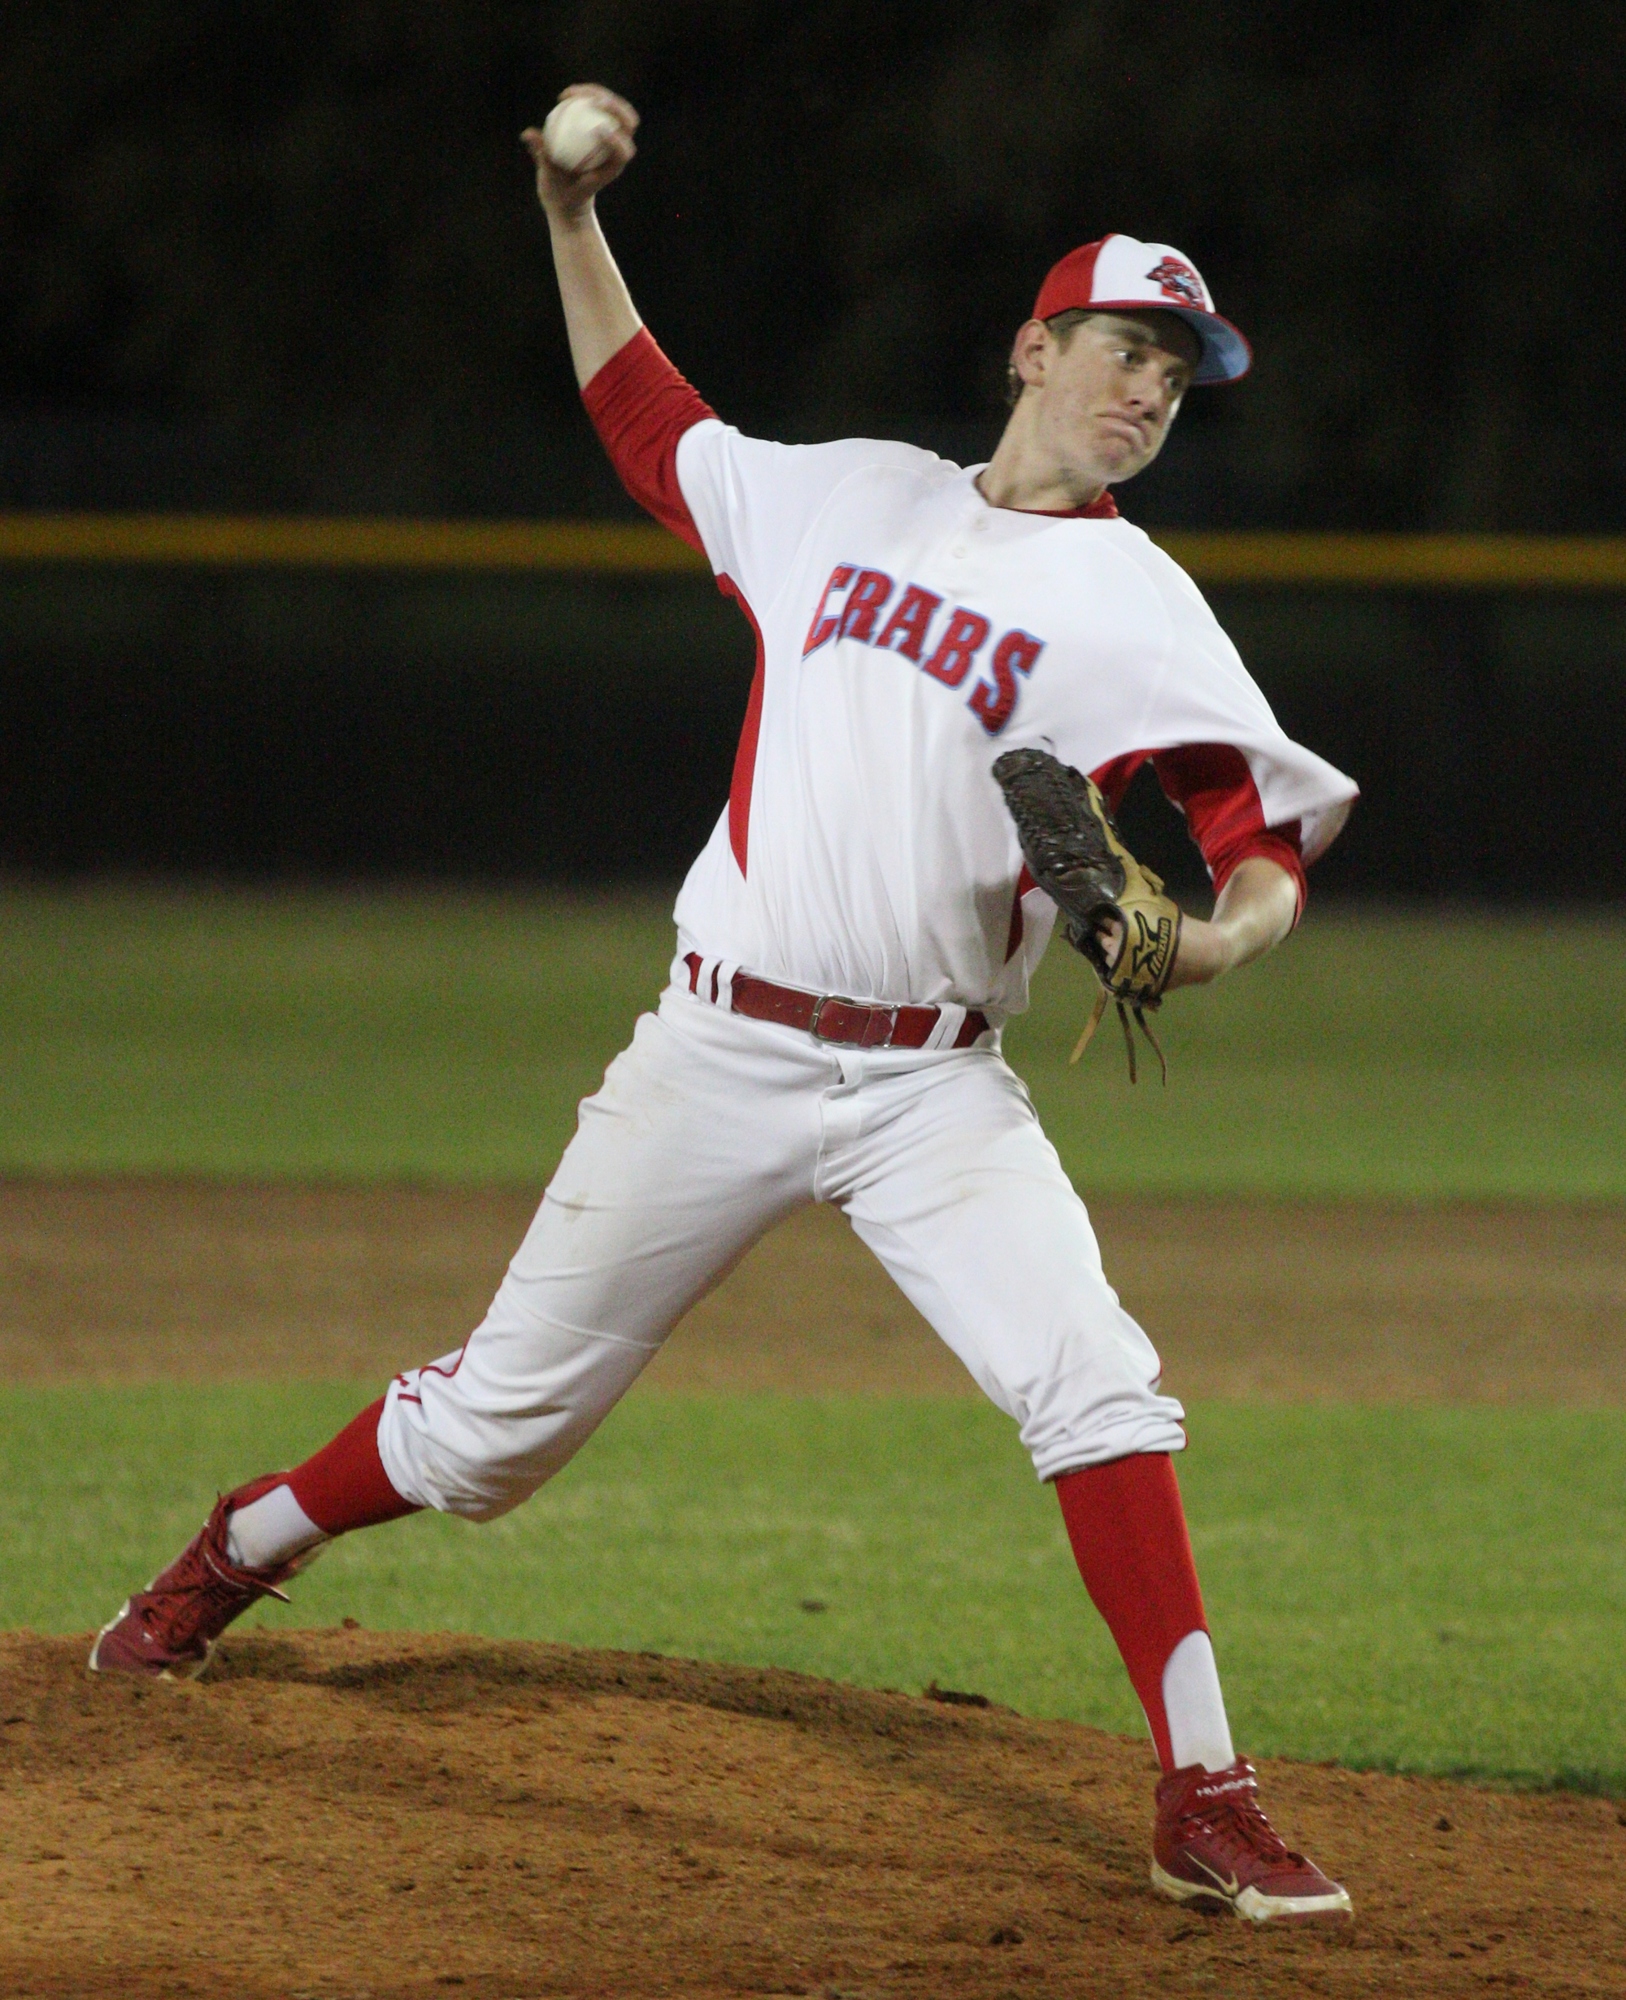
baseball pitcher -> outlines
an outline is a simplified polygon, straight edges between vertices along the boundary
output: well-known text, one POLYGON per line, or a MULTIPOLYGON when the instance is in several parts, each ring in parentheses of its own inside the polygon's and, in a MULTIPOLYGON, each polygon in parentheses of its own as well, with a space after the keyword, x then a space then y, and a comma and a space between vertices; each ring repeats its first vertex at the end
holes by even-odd
POLYGON ((1152 1881, 1165 1896, 1260 1921, 1347 1917, 1348 1894, 1276 1834, 1232 1740, 1173 1467, 1186 1435, 1151 1342, 1108 1285, 1090 1222, 1000 1045, 1059 916, 1136 1045, 1167 994, 1229 974, 1286 938, 1302 910, 1306 869, 1343 824, 1356 786, 1285 734, 1190 578, 1118 512, 1113 491, 1156 458, 1189 389, 1242 376, 1250 351, 1181 251, 1114 233, 1071 252, 1048 273, 1010 352, 1011 415, 990 463, 966 469, 906 444, 860 440, 787 448, 731 429, 673 367, 640 321, 600 229, 594 199, 634 158, 637 113, 614 93, 587 84, 567 90, 548 132, 527 132, 586 411, 629 491, 704 556, 756 633, 757 660, 726 806, 679 894, 670 982, 592 1098, 487 1315, 460 1349, 406 1374, 305 1465, 256 1478, 219 1499, 197 1539, 98 1635, 92 1668, 152 1676, 194 1676, 230 1620, 289 1581, 331 1537, 428 1507, 487 1521, 521 1504, 578 1451, 686 1311, 777 1221, 805 1202, 833 1203, 1000 1409, 1057 1495, 1085 1586, 1116 1639, 1165 1772, 1155 1794, 1152 1881), (1110 812, 1147 761, 1184 816, 1217 890, 1211 919, 1181 913, 1117 838, 1110 812))

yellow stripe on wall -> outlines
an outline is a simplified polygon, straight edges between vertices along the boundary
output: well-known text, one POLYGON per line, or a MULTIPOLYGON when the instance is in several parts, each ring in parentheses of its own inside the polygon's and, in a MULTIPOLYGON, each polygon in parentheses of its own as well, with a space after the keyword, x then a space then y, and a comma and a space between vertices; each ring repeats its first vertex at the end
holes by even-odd
POLYGON ((1229 531, 1212 532, 1154 531, 1154 539, 1200 583, 1215 585, 1301 585, 1406 588, 1604 590, 1626 589, 1626 537, 1498 534, 1422 534, 1229 531))
POLYGON ((704 558, 654 523, 547 521, 458 522, 408 519, 0 512, 0 562, 73 564, 552 572, 660 573, 709 570, 704 558))
MULTIPOLYGON (((233 567, 646 575, 707 573, 705 558, 653 523, 586 521, 444 521, 386 518, 0 512, 0 563, 233 567)), ((1207 585, 1436 589, 1626 590, 1626 537, 1495 534, 1414 534, 1167 530, 1153 536, 1199 583, 1207 585)))

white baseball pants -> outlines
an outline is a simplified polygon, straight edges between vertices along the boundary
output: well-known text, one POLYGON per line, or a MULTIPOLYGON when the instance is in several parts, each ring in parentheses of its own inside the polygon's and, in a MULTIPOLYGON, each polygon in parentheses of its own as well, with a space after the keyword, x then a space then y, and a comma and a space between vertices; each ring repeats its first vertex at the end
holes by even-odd
POLYGON ((1040 1479, 1133 1453, 1183 1449, 1182 1406, 1158 1392, 1160 1360, 1106 1281, 1090 1221, 1016 1076, 992 1046, 952 1051, 858 1050, 734 1014, 671 986, 581 1109, 578 1128, 484 1320, 461 1350, 394 1380, 377 1438, 387 1476, 408 1501, 481 1520, 511 1510, 566 1464, 631 1385, 678 1320, 782 1217, 808 1201, 833 1202, 993 1402, 1017 1422, 1040 1479))

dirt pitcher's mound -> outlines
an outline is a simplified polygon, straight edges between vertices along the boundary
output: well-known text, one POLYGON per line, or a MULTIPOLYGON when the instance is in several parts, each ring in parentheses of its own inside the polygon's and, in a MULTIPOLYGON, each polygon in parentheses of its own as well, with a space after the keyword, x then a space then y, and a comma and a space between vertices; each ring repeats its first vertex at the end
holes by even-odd
POLYGON ((208 1682, 178 1689, 87 1678, 80 1641, 0 1636, 0 1990, 9 1996, 351 2000, 455 1994, 462 2000, 660 1995, 1067 1996, 1201 1990, 1251 1995, 1605 1993, 1626 1991, 1625 1834, 1612 1804, 1573 1797, 1518 1796, 1285 1763, 1265 1769, 1267 1799, 1280 1824, 1348 1882, 1360 1913, 1352 1931, 1258 1934, 1232 1919, 1199 1920, 1153 1898, 1146 1881, 1151 1762, 1145 1747, 1077 1727, 931 1699, 849 1689, 797 1675, 544 1646, 341 1631, 229 1639, 208 1682))

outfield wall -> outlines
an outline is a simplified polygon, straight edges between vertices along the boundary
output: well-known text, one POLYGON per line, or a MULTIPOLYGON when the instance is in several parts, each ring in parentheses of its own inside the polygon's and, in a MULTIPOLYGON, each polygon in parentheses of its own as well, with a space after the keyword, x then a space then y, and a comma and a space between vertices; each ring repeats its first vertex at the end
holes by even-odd
MULTIPOLYGON (((724 798, 753 655, 746 625, 668 537, 669 555, 586 567, 564 542, 545 559, 515 542, 507 560, 474 567, 449 543, 435 562, 386 545, 316 565, 296 547, 247 562, 196 547, 0 549, 0 864, 52 873, 121 869, 277 874, 413 874, 534 879, 671 875, 701 842, 724 798)), ((1552 582, 1473 561, 1455 578, 1397 570, 1404 584, 1372 582, 1372 537, 1359 561, 1323 582, 1244 565, 1210 550, 1208 593, 1288 728, 1357 777, 1365 795, 1355 822, 1319 872, 1323 887, 1362 893, 1542 896, 1556 883, 1626 894, 1620 773, 1626 766, 1626 592, 1607 566, 1552 582)), ((1142 802, 1128 816, 1155 852, 1180 854, 1142 802)))

